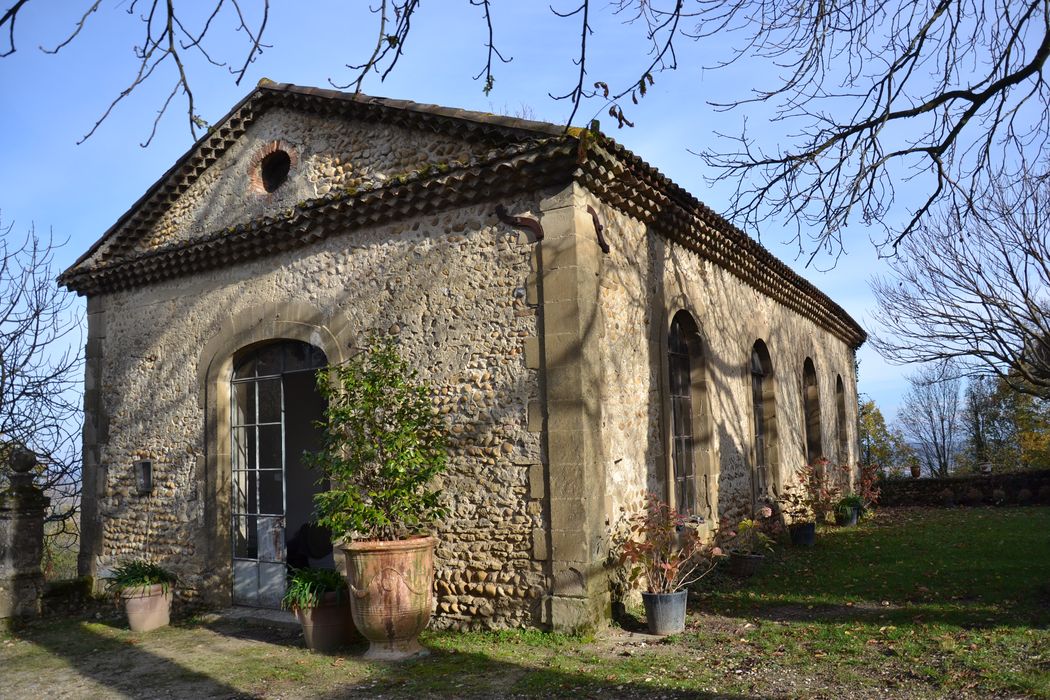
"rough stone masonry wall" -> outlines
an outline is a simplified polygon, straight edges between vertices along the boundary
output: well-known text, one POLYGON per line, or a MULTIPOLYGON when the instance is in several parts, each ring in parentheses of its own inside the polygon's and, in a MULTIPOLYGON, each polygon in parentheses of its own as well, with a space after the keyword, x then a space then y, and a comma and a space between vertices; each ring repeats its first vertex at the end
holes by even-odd
MULTIPOLYGON (((439 409, 448 419, 452 435, 450 468, 441 481, 450 515, 438 535, 437 626, 514 626, 538 624, 539 605, 546 583, 543 563, 533 559, 533 531, 543 532, 542 509, 530 496, 529 476, 541 462, 539 433, 528 431, 526 406, 540 397, 536 372, 524 367, 523 339, 537 335, 535 310, 526 306, 524 288, 529 272, 529 244, 495 221, 488 204, 337 236, 289 255, 92 299, 92 383, 99 387, 96 404, 88 407, 88 421, 98 427, 97 521, 101 529, 97 552, 86 552, 101 573, 123 558, 149 554, 179 573, 182 602, 228 596, 229 571, 203 571, 204 550, 229 548, 228 523, 219 522, 216 531, 205 531, 206 512, 216 504, 206 502, 205 419, 200 400, 201 351, 229 320, 260 314, 258 308, 315 307, 344 349, 359 343, 369 331, 388 331, 396 335, 402 351, 436 391, 439 409), (148 500, 134 494, 132 462, 146 457, 155 461, 155 495, 148 500)), ((536 207, 533 199, 506 203, 518 211, 536 207)))
POLYGON ((278 213, 303 201, 325 196, 335 191, 380 184, 393 176, 414 172, 427 163, 439 164, 457 160, 465 162, 478 152, 478 146, 456 137, 420 132, 389 125, 382 126, 276 108, 261 116, 236 143, 179 198, 156 223, 151 235, 141 242, 140 251, 174 241, 186 240, 239 223, 278 213), (260 160, 275 143, 292 156, 292 165, 287 182, 272 193, 267 193, 260 186, 257 174, 260 160))
POLYGON ((752 429, 750 351, 757 338, 766 341, 774 371, 779 459, 779 485, 804 461, 804 425, 801 390, 803 362, 807 356, 813 359, 817 371, 824 454, 838 458, 835 388, 836 376, 841 374, 845 387, 848 461, 855 461, 856 393, 852 351, 842 340, 742 283, 739 279, 592 197, 589 202, 599 214, 610 250, 601 260, 600 303, 603 318, 602 361, 606 371, 602 401, 603 443, 606 447, 608 513, 617 514, 623 505, 636 502, 643 490, 654 490, 666 497, 667 450, 663 415, 665 373, 660 356, 667 341, 661 341, 675 312, 685 308, 693 316, 703 340, 711 421, 714 480, 713 489, 721 516, 735 518, 750 510, 752 429))
POLYGON ((1050 470, 1032 470, 987 474, 973 474, 955 475, 943 478, 918 478, 885 479, 879 482, 880 493, 879 506, 947 506, 958 505, 1011 504, 1026 505, 1036 503, 1050 504, 1050 470))

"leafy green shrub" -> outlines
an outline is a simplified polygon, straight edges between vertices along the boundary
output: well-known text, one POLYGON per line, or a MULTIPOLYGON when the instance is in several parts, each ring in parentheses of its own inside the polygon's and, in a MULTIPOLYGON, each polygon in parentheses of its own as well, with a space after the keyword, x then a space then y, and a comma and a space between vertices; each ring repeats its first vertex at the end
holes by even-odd
POLYGON ((319 606, 325 593, 335 593, 337 604, 349 599, 345 580, 339 572, 331 569, 311 568, 295 569, 289 577, 285 595, 282 601, 282 608, 291 610, 311 608, 319 606))
POLYGON ((774 537, 769 532, 777 532, 777 523, 773 517, 773 510, 766 505, 757 509, 754 518, 745 518, 732 528, 725 520, 720 526, 716 539, 722 549, 731 553, 754 555, 773 550, 774 537))
POLYGON ((318 373, 318 388, 327 402, 321 451, 309 457, 310 465, 324 472, 331 482, 331 489, 315 496, 318 524, 331 529, 333 538, 395 540, 421 533, 445 513, 439 502, 439 491, 428 488, 433 478, 446 468, 445 427, 431 401, 429 387, 417 381, 417 373, 410 369, 390 340, 370 339, 367 349, 346 363, 318 373))
POLYGON ((134 560, 118 566, 114 569, 109 579, 108 588, 118 594, 126 589, 152 586, 160 584, 164 593, 167 594, 170 588, 177 580, 177 576, 158 565, 145 560, 134 560))

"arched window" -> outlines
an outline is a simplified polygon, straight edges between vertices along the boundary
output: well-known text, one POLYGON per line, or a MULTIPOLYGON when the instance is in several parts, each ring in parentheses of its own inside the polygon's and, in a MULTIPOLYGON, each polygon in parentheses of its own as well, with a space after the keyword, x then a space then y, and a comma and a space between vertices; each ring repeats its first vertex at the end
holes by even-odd
POLYGON ((757 340, 752 348, 750 359, 750 370, 752 390, 753 425, 754 432, 753 449, 752 494, 756 502, 768 495, 769 480, 776 477, 778 456, 777 442, 775 392, 771 362, 765 343, 761 340, 757 340))
POLYGON ((838 459, 840 463, 848 463, 849 457, 846 406, 844 384, 841 375, 837 375, 836 382, 836 405, 837 427, 838 451, 838 459))
POLYGON ((311 529, 314 494, 325 487, 302 460, 303 454, 320 448, 320 436, 315 424, 322 416, 325 404, 314 383, 316 371, 328 363, 322 350, 301 341, 284 340, 253 347, 235 358, 231 390, 231 524, 234 579, 233 594, 234 603, 264 607, 278 607, 285 590, 286 566, 332 566, 330 540, 326 534, 311 529))
POLYGON ((803 402, 805 429, 806 459, 809 464, 814 464, 823 454, 821 413, 816 373, 812 359, 808 357, 804 360, 803 373, 803 402))
POLYGON ((668 379, 670 410, 669 432, 670 444, 670 475, 673 485, 671 497, 676 508, 682 513, 701 516, 711 522, 715 520, 713 501, 710 413, 706 387, 706 369, 702 343, 696 324, 687 312, 681 310, 673 317, 668 336, 668 379))

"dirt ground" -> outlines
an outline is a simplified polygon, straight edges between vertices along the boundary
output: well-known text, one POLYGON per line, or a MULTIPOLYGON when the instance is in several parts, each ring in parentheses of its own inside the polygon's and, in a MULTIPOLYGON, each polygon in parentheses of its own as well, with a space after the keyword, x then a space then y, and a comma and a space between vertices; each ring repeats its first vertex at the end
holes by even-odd
MULTIPOLYGON (((852 685, 816 664, 806 671, 781 665, 759 653, 725 654, 618 628, 608 629, 592 640, 500 651, 495 647, 515 645, 497 641, 487 650, 463 643, 465 636, 437 635, 427 641, 433 652, 429 659, 394 665, 368 664, 359 660, 360 648, 327 657, 304 650, 298 630, 211 618, 142 635, 133 635, 115 618, 84 622, 61 620, 35 624, 5 637, 0 644, 0 697, 30 700, 45 698, 293 698, 550 697, 570 695, 580 697, 836 698, 984 698, 987 694, 962 690, 944 693, 912 677, 896 664, 887 664, 881 682, 852 685), (693 689, 667 687, 662 680, 670 676, 693 689), (624 668, 635 671, 624 681, 624 668)), ((721 642, 747 634, 749 622, 704 613, 690 623, 721 642)), ((485 635, 475 635, 483 648, 485 635)))

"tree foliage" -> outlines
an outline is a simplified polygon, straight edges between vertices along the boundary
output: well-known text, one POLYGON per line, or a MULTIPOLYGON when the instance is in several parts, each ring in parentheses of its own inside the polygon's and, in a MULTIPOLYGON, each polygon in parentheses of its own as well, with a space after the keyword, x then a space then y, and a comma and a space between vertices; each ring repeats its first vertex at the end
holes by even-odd
MULTIPOLYGON (((981 195, 991 183, 1012 183, 1035 166, 1050 132, 1050 97, 1043 69, 1050 52, 1050 0, 829 0, 818 3, 786 3, 768 0, 616 0, 608 4, 568 0, 551 5, 551 23, 566 23, 578 30, 579 40, 563 86, 551 86, 551 98, 570 103, 570 124, 583 104, 609 114, 619 127, 632 125, 628 114, 663 72, 679 69, 679 48, 686 42, 715 46, 724 38, 735 44, 728 54, 721 48, 695 68, 718 69, 745 59, 760 62, 755 74, 770 77, 747 92, 711 105, 730 110, 766 102, 777 128, 748 131, 746 118, 738 135, 702 153, 715 178, 730 178, 737 186, 727 214, 743 226, 754 227, 772 216, 796 221, 799 249, 841 251, 843 231, 852 222, 886 226, 882 243, 895 247, 941 205, 965 221, 979 208, 981 195), (602 39, 624 24, 648 45, 648 55, 624 56, 615 51, 615 63, 602 63, 602 39), (890 216, 905 181, 909 212, 897 225, 890 216), (613 79, 627 62, 627 78, 613 79)), ((174 0, 132 0, 125 9, 141 19, 141 32, 134 42, 133 76, 99 120, 146 81, 168 81, 170 87, 151 130, 177 97, 185 101, 189 128, 195 134, 205 123, 195 110, 190 54, 202 55, 211 66, 229 72, 238 84, 266 46, 270 0, 211 0, 201 5, 174 0)), ((349 10, 345 22, 373 21, 375 41, 347 63, 349 78, 332 84, 360 90, 369 76, 388 77, 421 31, 417 17, 421 0, 378 0, 349 10)), ((482 67, 474 77, 487 95, 496 87, 499 64, 513 60, 500 42, 511 33, 499 21, 510 0, 466 0, 476 8, 482 67)), ((40 2, 10 0, 0 19, 8 56, 19 46, 18 16, 40 2)), ((83 0, 83 15, 72 30, 62 33, 45 50, 56 53, 88 29, 101 0, 83 0)))
POLYGON ((858 406, 858 433, 861 465, 878 465, 886 473, 896 474, 903 471, 914 453, 899 429, 889 429, 881 411, 872 399, 862 397, 858 406))
POLYGON ((334 538, 391 540, 417 533, 443 514, 437 489, 432 488, 432 480, 446 468, 445 427, 434 407, 428 388, 417 380, 417 376, 390 341, 371 340, 367 348, 346 363, 318 373, 318 389, 328 404, 324 412, 322 450, 308 458, 310 464, 331 479, 331 488, 314 496, 319 524, 330 529, 334 538))
POLYGON ((1050 404, 1044 399, 1016 391, 1002 378, 987 376, 972 377, 964 393, 962 424, 964 439, 957 456, 958 469, 977 470, 985 463, 991 464, 995 470, 1036 469, 1050 468, 1050 404))

